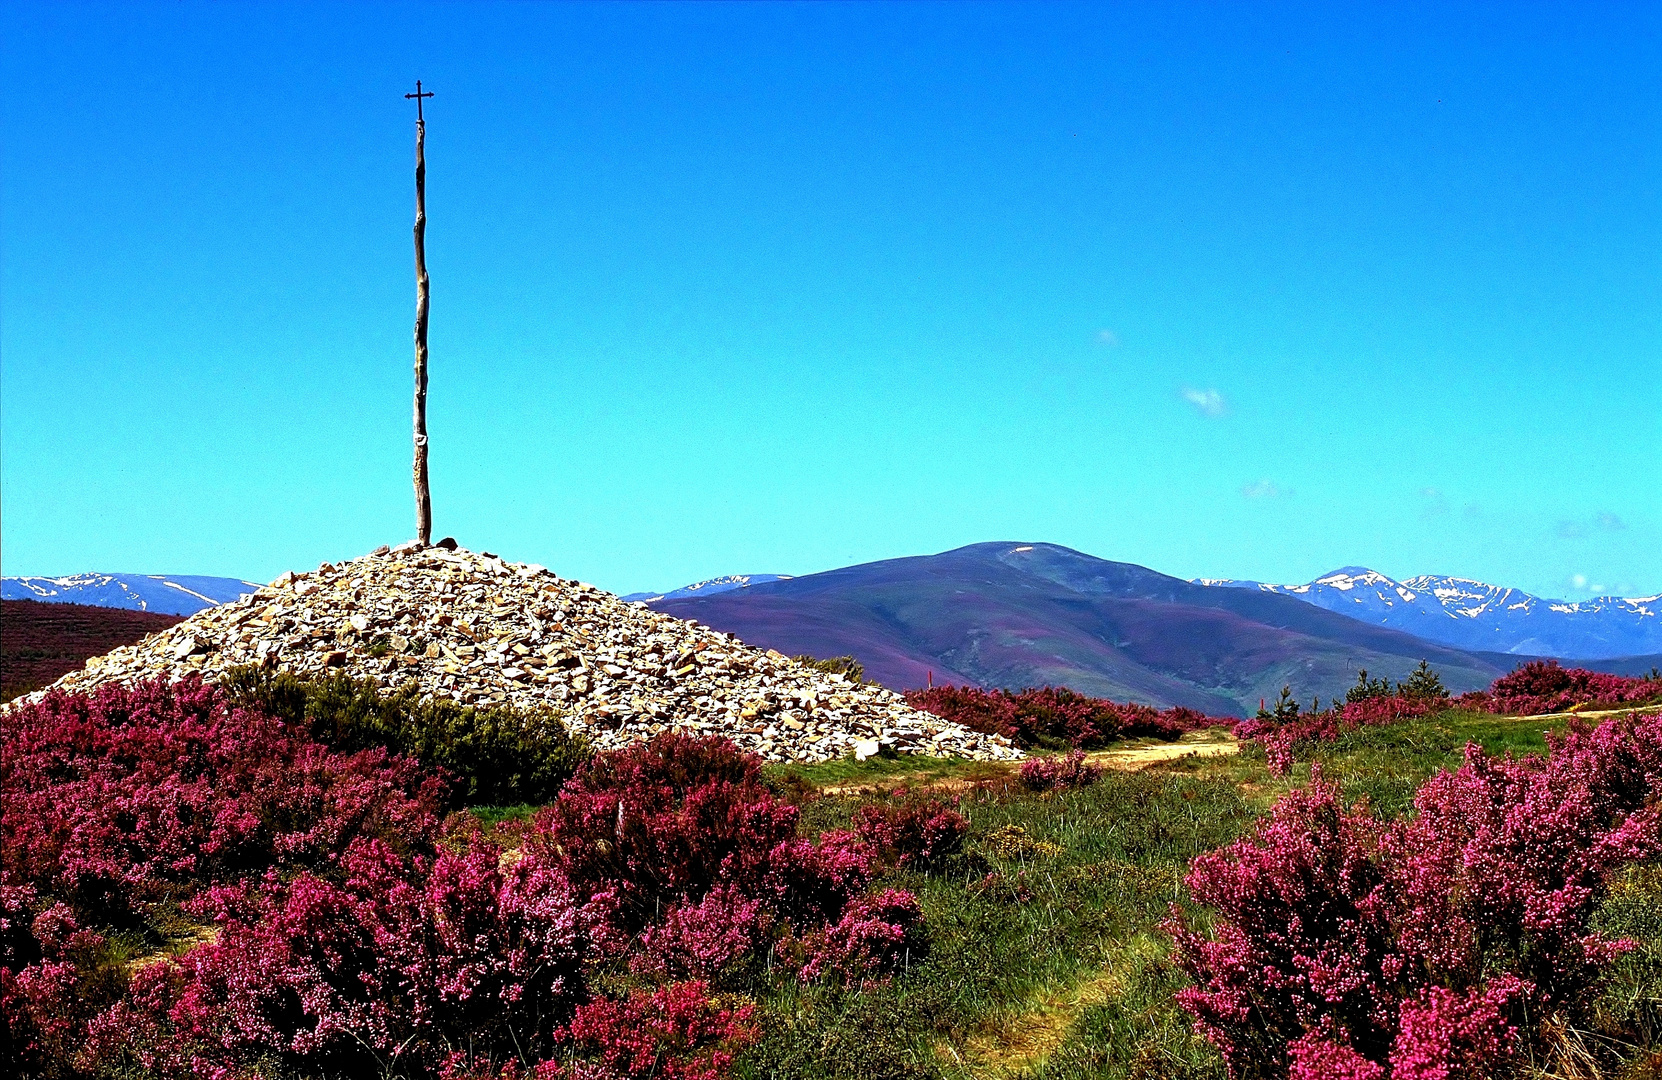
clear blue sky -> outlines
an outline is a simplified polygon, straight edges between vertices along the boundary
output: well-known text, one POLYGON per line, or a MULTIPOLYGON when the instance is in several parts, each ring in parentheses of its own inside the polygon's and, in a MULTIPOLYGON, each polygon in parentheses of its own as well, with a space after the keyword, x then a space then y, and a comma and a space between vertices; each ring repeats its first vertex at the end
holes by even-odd
POLYGON ((409 471, 413 80, 437 92, 428 110, 434 533, 625 592, 740 571, 804 572, 992 539, 1047 540, 1177 574, 1301 581, 1342 564, 1473 576, 1560 596, 1662 589, 1662 6, 1028 5, 215 5, 4 5, 0 54, 0 466, 5 574, 118 570, 270 577, 413 535, 409 471))

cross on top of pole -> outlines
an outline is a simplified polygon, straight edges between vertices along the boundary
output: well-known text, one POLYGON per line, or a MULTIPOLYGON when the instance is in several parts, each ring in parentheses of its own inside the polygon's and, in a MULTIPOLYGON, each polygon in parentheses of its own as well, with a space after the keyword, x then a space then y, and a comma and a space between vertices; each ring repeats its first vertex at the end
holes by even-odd
POLYGON ((422 99, 435 96, 432 92, 422 92, 422 81, 418 79, 416 85, 416 92, 403 95, 407 99, 413 98, 417 100, 418 108, 418 123, 424 123, 424 119, 422 111, 422 99))

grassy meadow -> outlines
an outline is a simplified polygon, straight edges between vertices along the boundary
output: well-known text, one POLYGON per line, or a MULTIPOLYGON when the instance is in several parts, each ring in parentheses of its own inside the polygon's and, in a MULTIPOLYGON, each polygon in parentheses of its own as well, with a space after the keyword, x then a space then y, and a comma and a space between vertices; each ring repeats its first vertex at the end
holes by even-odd
MULTIPOLYGON (((1236 754, 1179 758, 1130 771, 1111 768, 1093 786, 1040 795, 1023 790, 1006 767, 928 759, 893 759, 768 768, 774 785, 805 797, 804 831, 845 825, 859 806, 904 786, 954 796, 971 829, 965 853, 939 872, 895 874, 895 883, 917 893, 926 913, 930 949, 886 985, 856 989, 801 986, 779 979, 759 997, 762 1038, 740 1058, 734 1073, 745 1077, 864 1078, 942 1077, 1149 1078, 1224 1077, 1222 1062, 1172 1000, 1185 978, 1168 960, 1169 942, 1159 928, 1172 906, 1186 903, 1183 879, 1191 858, 1235 839, 1286 790, 1308 782, 1313 765, 1339 784, 1348 801, 1366 800, 1381 816, 1404 813, 1419 783, 1439 769, 1459 765, 1470 742, 1491 753, 1544 753, 1546 732, 1566 722, 1448 711, 1387 726, 1361 728, 1318 750, 1286 777, 1272 776, 1262 751, 1247 742, 1236 754)), ((1630 870, 1606 906, 1604 928, 1636 937, 1642 948, 1619 963, 1603 1001, 1612 1026, 1649 1032, 1651 1039, 1620 1051, 1632 1077, 1661 1075, 1657 1023, 1662 1017, 1662 870, 1630 870)), ((1220 731, 1192 737, 1202 743, 1231 741, 1220 731)), ((1091 755, 1111 765, 1119 750, 1091 755)))

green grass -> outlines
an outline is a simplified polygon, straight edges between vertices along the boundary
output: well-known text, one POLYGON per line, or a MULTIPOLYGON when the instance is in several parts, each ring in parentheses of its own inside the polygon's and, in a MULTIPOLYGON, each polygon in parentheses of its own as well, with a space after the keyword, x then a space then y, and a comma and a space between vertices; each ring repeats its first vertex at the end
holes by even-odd
MULTIPOLYGON (((1234 756, 1180 759, 1151 772, 1109 773, 1092 787, 1053 795, 1034 795, 1009 782, 1011 766, 911 756, 765 768, 775 789, 803 798, 802 832, 845 826, 859 806, 898 787, 938 786, 955 797, 971 828, 964 856, 931 874, 897 873, 881 884, 914 890, 924 907, 931 947, 886 985, 841 990, 764 977, 751 986, 764 1036, 735 1063, 735 1075, 748 1080, 880 1080, 1030 1076, 1038 1080, 1223 1080, 1222 1062, 1172 1000, 1186 979, 1169 961, 1169 943, 1159 928, 1173 904, 1187 906, 1183 878, 1192 857, 1236 839, 1288 789, 1308 783, 1313 762, 1353 801, 1365 799, 1384 816, 1408 812, 1416 786, 1440 769, 1459 766, 1469 742, 1491 753, 1539 753, 1561 721, 1513 721, 1454 711, 1355 732, 1333 743, 1301 747, 1292 776, 1275 777, 1253 744, 1234 756)), ((1640 1045, 1656 1047, 1662 1027, 1662 868, 1637 868, 1615 889, 1603 917, 1605 930, 1633 937, 1641 946, 1618 963, 1600 1009, 1613 1028, 1645 1034, 1640 1045)), ((482 813, 494 828, 522 819, 532 808, 511 806, 482 813)))
MULTIPOLYGON (((1090 1055, 1056 1058, 1057 1076, 1118 1076, 1134 1061, 1183 1062, 1193 1075, 1221 1075, 1221 1065, 1170 1000, 1179 977, 1165 960, 1165 945, 1157 928, 1172 903, 1183 901, 1182 874, 1192 856, 1232 840, 1259 812, 1228 779, 1194 774, 1111 774, 1092 787, 1058 796, 970 794, 959 806, 971 825, 970 849, 957 864, 931 876, 899 875, 892 883, 915 890, 923 904, 931 938, 931 953, 886 987, 855 992, 784 987, 761 1000, 766 1038, 740 1062, 739 1076, 826 1078, 978 1075, 1002 1027, 1102 971, 1113 972, 1117 991, 1109 1004, 1083 1010, 1080 1032, 1096 1031, 1090 1055), (1025 832, 1025 844, 996 845, 990 838, 1013 825, 1025 832), (1119 1015, 1137 1001, 1135 1024, 1119 1015)), ((847 817, 859 800, 828 797, 811 806, 815 829, 847 817)))

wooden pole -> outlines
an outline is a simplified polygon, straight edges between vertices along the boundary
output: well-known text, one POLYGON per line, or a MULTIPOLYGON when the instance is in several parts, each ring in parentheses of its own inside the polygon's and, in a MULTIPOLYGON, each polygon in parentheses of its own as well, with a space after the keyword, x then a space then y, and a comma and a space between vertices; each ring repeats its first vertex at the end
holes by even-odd
POLYGON ((424 191, 425 172, 424 153, 425 126, 421 99, 433 96, 431 92, 423 93, 418 79, 415 93, 404 95, 418 102, 418 121, 416 131, 416 162, 415 166, 416 208, 414 239, 417 294, 414 334, 414 454, 413 479, 415 491, 418 540, 424 546, 431 543, 431 506, 428 464, 428 437, 426 427, 426 402, 428 379, 428 354, 429 280, 425 262, 424 243, 425 224, 424 191))

